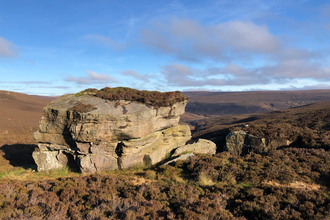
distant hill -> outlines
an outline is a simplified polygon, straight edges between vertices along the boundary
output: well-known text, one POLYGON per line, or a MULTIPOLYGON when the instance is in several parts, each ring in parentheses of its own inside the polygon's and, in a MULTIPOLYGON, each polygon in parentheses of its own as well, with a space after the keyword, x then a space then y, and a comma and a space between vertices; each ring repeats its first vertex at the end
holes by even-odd
POLYGON ((0 90, 0 143, 17 143, 21 142, 30 143, 34 141, 32 136, 33 132, 38 130, 39 121, 42 116, 43 108, 51 101, 47 99, 19 93, 0 90))
MULTIPOLYGON (((304 91, 273 91, 251 92, 184 92, 184 95, 190 99, 186 108, 186 113, 181 117, 183 122, 190 122, 197 119, 201 120, 209 117, 226 116, 221 118, 222 123, 228 124, 251 119, 246 119, 247 115, 258 113, 262 113, 296 107, 318 102, 330 100, 330 90, 308 90, 304 91), (232 115, 234 117, 226 117, 232 115)), ((0 142, 4 143, 4 141, 14 143, 28 139, 28 142, 33 142, 32 133, 38 129, 38 122, 42 116, 43 108, 49 103, 58 97, 28 95, 19 93, 0 90, 0 142)), ((189 123, 195 126, 197 123, 189 123)))
POLYGON ((46 96, 34 95, 30 95, 37 98, 44 99, 52 101, 58 98, 60 96, 46 96))
POLYGON ((183 121, 187 121, 192 119, 191 114, 207 117, 211 117, 225 115, 235 115, 242 114, 261 113, 278 110, 301 106, 322 101, 330 101, 330 90, 305 90, 303 91, 266 91, 244 92, 184 92, 184 95, 189 98, 189 101, 186 108, 187 115, 182 116, 183 121))

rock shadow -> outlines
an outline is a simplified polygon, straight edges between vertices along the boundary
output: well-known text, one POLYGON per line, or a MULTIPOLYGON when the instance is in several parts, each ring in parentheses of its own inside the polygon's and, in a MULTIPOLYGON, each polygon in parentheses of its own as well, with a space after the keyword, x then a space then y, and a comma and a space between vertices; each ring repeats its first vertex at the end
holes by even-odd
POLYGON ((3 153, 3 158, 9 161, 10 165, 14 166, 15 167, 22 167, 26 169, 34 167, 36 167, 36 165, 32 156, 33 151, 37 148, 37 145, 19 144, 14 144, 12 145, 4 145, 0 147, 0 151, 4 152, 3 153))

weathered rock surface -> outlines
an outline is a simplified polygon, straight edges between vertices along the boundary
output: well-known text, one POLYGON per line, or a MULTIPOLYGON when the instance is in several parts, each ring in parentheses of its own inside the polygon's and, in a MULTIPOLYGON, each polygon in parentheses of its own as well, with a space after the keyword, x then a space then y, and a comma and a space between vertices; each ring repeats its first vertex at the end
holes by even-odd
POLYGON ((97 141, 110 142, 140 138, 157 131, 173 126, 177 125, 181 115, 184 113, 184 109, 187 101, 178 102, 169 107, 152 108, 138 102, 122 101, 109 101, 93 96, 84 95, 86 96, 65 95, 47 105, 44 109, 44 113, 39 125, 40 129, 34 136, 39 142, 48 143, 53 143, 70 145, 70 139, 81 142, 99 142, 97 141), (69 110, 79 103, 94 105, 97 109, 84 113, 72 111, 69 110))
POLYGON ((226 144, 224 147, 224 151, 228 151, 232 154, 236 156, 242 156, 253 151, 259 151, 257 152, 267 151, 268 149, 266 146, 265 139, 250 135, 243 131, 236 131, 228 134, 226 138, 226 144))
POLYGON ((121 169, 133 166, 135 164, 144 164, 153 165, 165 159, 166 155, 169 155, 172 150, 181 146, 184 146, 187 141, 191 138, 191 134, 189 126, 185 125, 180 125, 163 130, 153 133, 147 136, 140 139, 132 139, 128 141, 123 141, 119 150, 122 152, 119 165, 121 169))
POLYGON ((177 156, 185 152, 190 152, 208 154, 215 154, 216 152, 216 144, 213 142, 209 140, 203 139, 198 139, 198 141, 192 144, 189 144, 176 148, 175 151, 172 156, 177 156))
POLYGON ((62 168, 66 166, 74 167, 83 173, 92 173, 105 170, 124 169, 138 164, 153 165, 161 161, 175 149, 200 153, 213 153, 216 146, 209 141, 202 140, 192 145, 182 148, 191 137, 190 128, 186 125, 177 125, 188 101, 176 101, 165 107, 149 105, 134 101, 117 100, 111 101, 87 94, 77 95, 65 95, 52 102, 44 108, 44 112, 39 125, 39 131, 34 133, 34 138, 39 142, 38 151, 33 152, 33 157, 40 171, 62 168))
POLYGON ((68 162, 68 159, 66 155, 61 151, 35 151, 32 155, 38 167, 38 171, 47 171, 53 169, 59 169, 64 167, 67 166, 68 162))
POLYGON ((279 147, 285 146, 289 146, 292 142, 288 140, 284 139, 280 139, 266 140, 265 138, 261 138, 245 133, 247 132, 241 131, 235 131, 227 135, 226 140, 226 144, 223 149, 224 151, 228 151, 232 154, 236 156, 242 156, 248 153, 253 152, 260 153, 267 152, 271 149, 275 149, 279 147))

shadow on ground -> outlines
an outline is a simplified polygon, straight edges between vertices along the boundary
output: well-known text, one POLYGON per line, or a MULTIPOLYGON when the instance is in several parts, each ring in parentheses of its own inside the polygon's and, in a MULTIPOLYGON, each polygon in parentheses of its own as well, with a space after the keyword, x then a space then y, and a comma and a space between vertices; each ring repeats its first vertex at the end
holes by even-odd
POLYGON ((19 167, 28 168, 32 166, 36 166, 36 165, 33 159, 32 154, 37 145, 18 144, 14 144, 12 145, 4 145, 0 147, 0 151, 2 151, 4 159, 8 160, 11 166, 19 167))

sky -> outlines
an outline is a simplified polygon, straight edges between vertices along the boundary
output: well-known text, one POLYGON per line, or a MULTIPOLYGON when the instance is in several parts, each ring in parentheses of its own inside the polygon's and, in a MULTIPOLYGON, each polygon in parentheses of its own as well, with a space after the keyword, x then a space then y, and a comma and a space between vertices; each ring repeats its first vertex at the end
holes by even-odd
POLYGON ((89 88, 98 88, 123 86, 143 90, 172 91, 252 91, 277 90, 330 89, 330 2, 318 0, 176 0, 75 0, 0 0, 0 90, 4 90, 36 95, 57 96, 80 91, 89 88))

